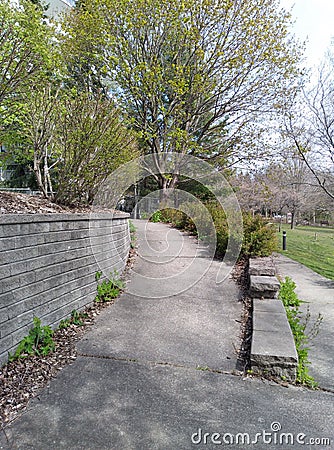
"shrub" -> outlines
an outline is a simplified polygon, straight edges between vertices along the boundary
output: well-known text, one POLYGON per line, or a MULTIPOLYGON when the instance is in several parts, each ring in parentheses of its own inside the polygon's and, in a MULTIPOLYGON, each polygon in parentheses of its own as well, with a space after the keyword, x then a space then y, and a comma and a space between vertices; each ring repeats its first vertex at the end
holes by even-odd
MULTIPOLYGON (((179 210, 171 208, 168 208, 155 212, 151 219, 153 221, 161 221, 171 223, 174 227, 188 231, 195 234, 202 234, 197 236, 209 244, 213 242, 213 236, 211 224, 208 224, 208 217, 204 210, 195 203, 190 202, 186 202, 181 205, 179 210)), ((241 255, 250 257, 259 256, 270 256, 277 248, 277 240, 275 231, 262 216, 258 215, 254 216, 248 213, 243 213, 243 222, 244 230, 241 255)), ((234 230, 233 224, 228 224, 225 212, 220 204, 216 201, 211 201, 203 204, 211 216, 216 232, 216 248, 215 257, 224 258, 228 244, 230 238, 240 242, 240 236, 236 235, 237 226, 234 230)))
POLYGON ((194 226, 191 220, 186 214, 179 210, 172 208, 166 208, 161 211, 161 213, 160 220, 163 222, 172 224, 172 226, 179 229, 183 229, 188 230, 194 227, 194 226))
POLYGON ((275 230, 272 226, 269 225, 266 219, 259 215, 252 216, 250 213, 243 213, 244 236, 241 254, 251 257, 258 256, 270 256, 277 248, 277 240, 275 230))
POLYGON ((162 211, 158 210, 159 211, 155 211, 150 218, 150 221, 154 223, 157 223, 161 221, 161 219, 162 211))

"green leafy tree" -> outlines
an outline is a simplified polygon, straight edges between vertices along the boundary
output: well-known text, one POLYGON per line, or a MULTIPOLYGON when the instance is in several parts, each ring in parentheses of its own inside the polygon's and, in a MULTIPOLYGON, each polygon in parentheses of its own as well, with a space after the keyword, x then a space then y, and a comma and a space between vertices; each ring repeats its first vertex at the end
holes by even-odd
POLYGON ((77 1, 74 8, 70 10, 67 14, 63 16, 61 25, 63 32, 59 37, 59 41, 61 49, 61 57, 63 66, 66 70, 64 81, 65 85, 70 89, 74 89, 78 92, 89 92, 93 95, 99 96, 102 92, 107 97, 108 89, 106 77, 106 68, 104 54, 103 39, 101 36, 99 22, 97 15, 88 11, 85 6, 85 2, 79 2, 77 1))
POLYGON ((110 78, 116 81, 115 95, 131 117, 133 126, 138 133, 144 150, 152 153, 161 172, 155 178, 163 192, 177 184, 178 180, 177 170, 171 177, 164 172, 165 153, 174 152, 196 155, 213 162, 220 168, 225 167, 227 161, 243 159, 252 145, 251 138, 254 134, 254 123, 261 117, 277 110, 290 89, 292 82, 299 73, 297 66, 301 50, 288 38, 289 13, 278 9, 278 1, 266 0, 204 0, 130 0, 95 0, 85 3, 87 11, 94 16, 98 12, 106 47, 110 78))
MULTIPOLYGON (((21 173, 30 174, 24 167, 33 170, 38 186, 45 195, 48 190, 52 190, 48 167, 48 152, 47 145, 50 140, 50 115, 52 110, 46 102, 47 96, 52 104, 54 92, 49 92, 59 72, 55 23, 44 16, 45 9, 39 2, 23 1, 18 5, 5 1, 0 2, 1 21, 0 36, 1 43, 0 48, 0 139, 7 149, 6 157, 2 159, 2 166, 21 167, 21 173)), ((29 175, 20 181, 24 184, 28 181, 29 175)))
POLYGON ((36 5, 29 1, 24 0, 20 1, 20 6, 12 2, 5 0, 1 0, 0 5, 0 104, 2 114, 4 114, 4 107, 3 102, 14 96, 17 96, 21 90, 26 88, 30 80, 50 58, 48 45, 50 34, 52 30, 51 26, 46 24, 43 17, 43 12, 40 6, 36 5))
POLYGON ((57 190, 56 201, 67 204, 82 203, 92 203, 99 185, 121 164, 139 156, 136 139, 133 133, 124 125, 119 111, 111 99, 105 98, 103 94, 91 96, 88 92, 78 95, 68 96, 63 105, 62 111, 57 120, 58 126, 57 145, 61 155, 61 161, 59 165, 59 180, 57 190))

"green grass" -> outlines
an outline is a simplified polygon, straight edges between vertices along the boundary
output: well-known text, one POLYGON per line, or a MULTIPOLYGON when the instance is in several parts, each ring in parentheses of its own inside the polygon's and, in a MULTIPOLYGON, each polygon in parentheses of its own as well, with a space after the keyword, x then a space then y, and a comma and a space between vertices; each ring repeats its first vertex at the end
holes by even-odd
POLYGON ((277 233, 279 241, 279 246, 280 252, 290 258, 303 264, 311 269, 327 278, 334 280, 334 228, 325 228, 305 226, 299 226, 293 230, 290 229, 289 225, 283 225, 281 229, 287 231, 287 250, 282 252, 282 233, 277 233))

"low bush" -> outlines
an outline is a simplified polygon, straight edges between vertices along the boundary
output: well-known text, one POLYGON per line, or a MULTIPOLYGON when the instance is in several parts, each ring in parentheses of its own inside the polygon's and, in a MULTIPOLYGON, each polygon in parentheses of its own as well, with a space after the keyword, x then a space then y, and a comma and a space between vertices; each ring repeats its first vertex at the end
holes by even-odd
POLYGON ((105 279, 101 280, 102 272, 97 272, 95 276, 97 283, 97 294, 95 298, 95 302, 99 302, 103 303, 111 301, 119 296, 120 292, 124 289, 125 283, 120 279, 117 271, 115 270, 112 274, 111 272, 109 279, 105 279))
POLYGON ((79 326, 83 326, 84 324, 84 319, 88 317, 88 313, 79 312, 76 310, 72 310, 71 315, 69 318, 61 320, 59 325, 59 329, 65 329, 72 325, 79 326))
POLYGON ((250 213, 243 213, 243 219, 244 233, 242 249, 242 254, 250 257, 263 256, 268 256, 277 250, 277 241, 275 228, 268 224, 267 220, 259 215, 252 216, 250 213))
MULTIPOLYGON (((244 230, 241 255, 250 257, 259 256, 268 256, 277 249, 277 241, 275 229, 269 225, 267 221, 259 215, 253 216, 247 213, 243 213, 243 222, 244 230)), ((203 209, 198 207, 195 203, 184 203, 180 207, 183 211, 170 208, 160 211, 159 219, 164 222, 171 223, 174 227, 198 234, 198 229, 202 230, 199 237, 206 242, 211 243, 213 239, 211 226, 207 222, 208 218, 203 209)), ((221 205, 215 201, 205 202, 204 206, 211 216, 216 232, 216 257, 221 258, 225 255, 229 239, 233 239, 240 241, 239 237, 235 235, 236 229, 230 229, 226 215, 221 205)))

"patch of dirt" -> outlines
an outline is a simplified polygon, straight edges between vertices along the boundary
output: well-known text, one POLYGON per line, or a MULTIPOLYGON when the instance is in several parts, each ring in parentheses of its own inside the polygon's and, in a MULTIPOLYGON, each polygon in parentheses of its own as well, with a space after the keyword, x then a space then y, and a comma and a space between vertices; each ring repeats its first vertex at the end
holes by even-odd
MULTIPOLYGON (((0 191, 0 214, 44 214, 67 213, 80 213, 101 212, 115 212, 113 210, 105 208, 97 208, 89 206, 75 206, 71 207, 58 205, 50 200, 45 198, 40 195, 30 195, 21 193, 2 191, 0 191)), ((116 212, 120 214, 120 211, 116 212)))

